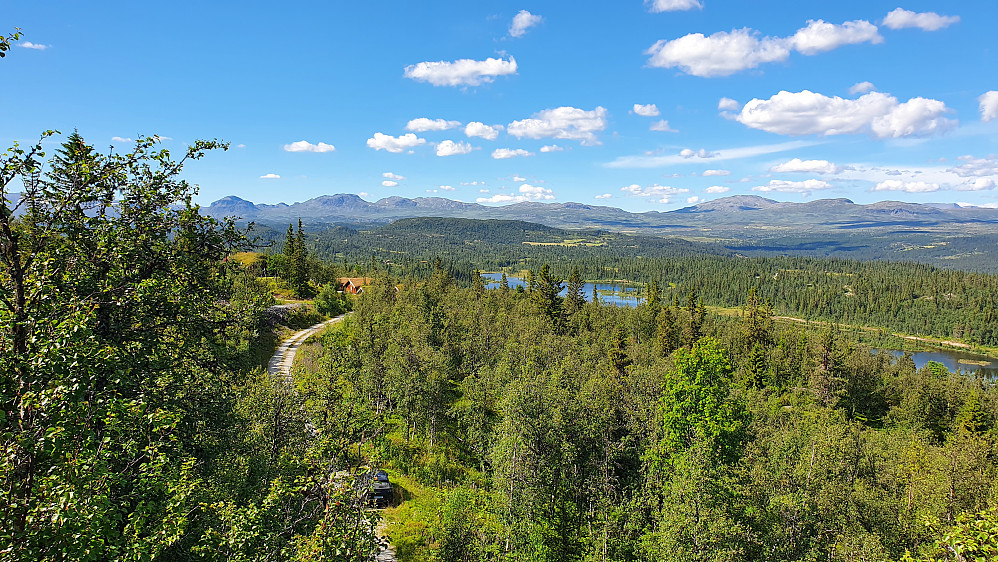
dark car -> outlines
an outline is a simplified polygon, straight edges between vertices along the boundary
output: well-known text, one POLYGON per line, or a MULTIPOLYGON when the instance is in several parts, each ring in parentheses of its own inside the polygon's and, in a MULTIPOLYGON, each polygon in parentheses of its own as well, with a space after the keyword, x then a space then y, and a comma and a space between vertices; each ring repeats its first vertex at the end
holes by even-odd
POLYGON ((381 470, 373 470, 362 474, 356 479, 355 486, 363 503, 369 505, 379 508, 384 508, 389 506, 393 503, 394 495, 393 488, 385 471, 381 470))

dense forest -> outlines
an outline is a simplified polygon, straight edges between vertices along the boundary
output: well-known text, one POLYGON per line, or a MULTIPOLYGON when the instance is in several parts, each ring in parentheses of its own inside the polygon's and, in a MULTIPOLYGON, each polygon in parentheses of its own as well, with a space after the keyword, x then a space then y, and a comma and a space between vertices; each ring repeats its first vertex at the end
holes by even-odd
POLYGON ((769 306, 751 289, 744 295, 740 317, 709 316, 695 294, 676 307, 653 297, 636 309, 587 304, 577 292, 557 297, 561 284, 546 267, 538 271, 532 292, 458 286, 442 267, 427 280, 400 286, 383 277, 365 292, 347 322, 304 350, 295 368, 296 386, 320 435, 338 442, 341 462, 370 462, 388 468, 406 492, 403 505, 388 511, 388 533, 402 560, 898 560, 905 556, 948 559, 943 533, 953 542, 995 530, 995 434, 998 394, 990 381, 949 373, 936 363, 917 371, 909 358, 893 361, 831 329, 809 331, 773 323, 769 306))
MULTIPOLYGON (((402 278, 420 279, 432 274, 434 259, 444 258, 450 273, 464 285, 470 285, 473 270, 504 271, 513 276, 549 263, 553 274, 565 280, 574 268, 587 280, 617 280, 641 286, 654 281, 661 289, 664 301, 683 300, 692 289, 711 307, 738 307, 752 288, 764 299, 772 302, 777 315, 886 329, 891 332, 960 340, 977 346, 998 347, 998 276, 957 270, 947 270, 911 262, 873 262, 807 257, 752 257, 719 250, 709 245, 672 238, 622 235, 603 231, 567 231, 519 221, 432 219, 405 219, 367 232, 338 227, 308 234, 306 240, 318 268, 335 264, 342 268, 365 272, 377 267, 402 278)), ((284 239, 271 234, 263 237, 281 251, 284 239)))

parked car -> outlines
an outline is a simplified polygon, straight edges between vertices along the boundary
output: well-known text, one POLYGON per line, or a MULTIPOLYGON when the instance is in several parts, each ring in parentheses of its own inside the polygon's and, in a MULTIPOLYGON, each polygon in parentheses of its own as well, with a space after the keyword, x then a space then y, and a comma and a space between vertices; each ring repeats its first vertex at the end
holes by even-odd
POLYGON ((355 487, 358 491, 358 496, 363 504, 379 508, 384 508, 390 506, 394 499, 394 492, 388 476, 384 470, 371 470, 358 476, 355 482, 355 487))

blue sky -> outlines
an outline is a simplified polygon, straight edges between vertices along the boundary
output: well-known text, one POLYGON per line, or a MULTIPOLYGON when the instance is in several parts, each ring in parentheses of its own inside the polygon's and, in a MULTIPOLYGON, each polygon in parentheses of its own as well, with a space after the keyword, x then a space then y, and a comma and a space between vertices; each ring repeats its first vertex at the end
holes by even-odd
POLYGON ((44 129, 77 130, 92 144, 124 151, 138 135, 161 135, 165 147, 178 151, 196 138, 224 138, 233 147, 186 168, 185 176, 199 186, 202 205, 231 194, 259 203, 294 202, 325 194, 356 193, 369 200, 390 196, 436 196, 487 203, 574 201, 636 210, 669 210, 728 195, 755 194, 790 202, 845 196, 861 204, 888 199, 998 206, 998 57, 994 35, 998 4, 992 0, 953 2, 828 2, 688 0, 622 0, 615 2, 173 2, 4 2, 0 23, 5 33, 19 26, 25 35, 0 64, 1 143, 32 141, 44 129))

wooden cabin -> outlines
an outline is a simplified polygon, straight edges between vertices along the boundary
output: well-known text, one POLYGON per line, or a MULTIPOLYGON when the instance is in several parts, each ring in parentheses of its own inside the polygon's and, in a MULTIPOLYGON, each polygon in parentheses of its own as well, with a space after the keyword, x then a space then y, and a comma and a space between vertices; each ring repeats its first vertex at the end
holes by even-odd
POLYGON ((337 280, 340 291, 347 292, 355 295, 363 293, 364 287, 371 284, 371 279, 366 277, 348 277, 346 278, 338 278, 337 280))

